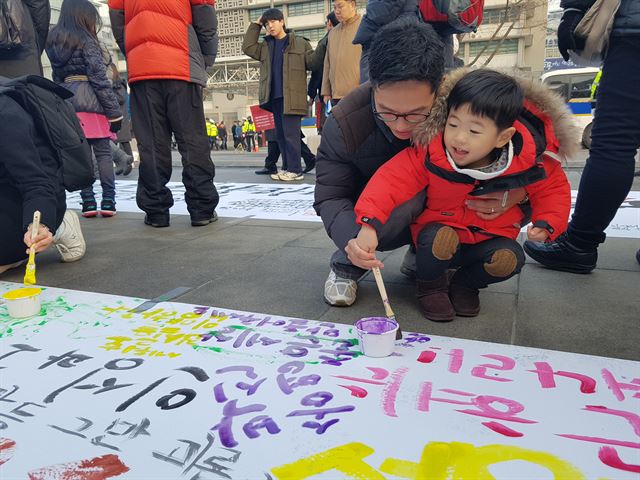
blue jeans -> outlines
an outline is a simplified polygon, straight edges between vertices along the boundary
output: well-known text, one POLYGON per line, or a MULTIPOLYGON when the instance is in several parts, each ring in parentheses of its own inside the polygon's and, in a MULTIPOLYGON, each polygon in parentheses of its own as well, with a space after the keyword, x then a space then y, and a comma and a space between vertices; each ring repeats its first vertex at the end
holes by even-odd
POLYGON ((630 37, 612 37, 609 51, 604 61, 602 75, 597 95, 597 104, 594 117, 592 135, 592 146, 581 178, 575 210, 568 228, 568 240, 578 247, 588 249, 596 247, 605 240, 605 230, 614 217, 618 209, 630 190, 633 181, 636 152, 640 146, 640 36, 630 37))
MULTIPOLYGON (((102 200, 109 199, 115 202, 115 175, 111 151, 110 142, 109 138, 101 138, 97 139, 88 139, 97 163, 98 175, 102 189, 102 200)), ((83 201, 95 201, 95 194, 92 186, 81 190, 81 197, 83 201)))

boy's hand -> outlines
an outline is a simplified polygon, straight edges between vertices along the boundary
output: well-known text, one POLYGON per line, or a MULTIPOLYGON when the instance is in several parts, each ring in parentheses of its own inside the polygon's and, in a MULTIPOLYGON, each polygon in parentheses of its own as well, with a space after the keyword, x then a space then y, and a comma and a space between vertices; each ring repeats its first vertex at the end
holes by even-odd
POLYGON ((378 239, 375 229, 367 225, 363 225, 357 237, 349 241, 345 250, 349 259, 354 265, 367 270, 376 267, 383 268, 384 266, 380 261, 376 259, 375 252, 378 245, 378 239))
POLYGON ((53 236, 46 225, 40 224, 37 233, 35 240, 32 243, 31 237, 31 223, 23 238, 24 242, 29 248, 26 251, 28 255, 31 244, 35 244, 35 249, 36 253, 46 250, 53 242, 53 236))
POLYGON ((533 227, 531 224, 527 229, 527 236, 529 241, 545 242, 549 236, 549 232, 546 229, 538 227, 533 227))

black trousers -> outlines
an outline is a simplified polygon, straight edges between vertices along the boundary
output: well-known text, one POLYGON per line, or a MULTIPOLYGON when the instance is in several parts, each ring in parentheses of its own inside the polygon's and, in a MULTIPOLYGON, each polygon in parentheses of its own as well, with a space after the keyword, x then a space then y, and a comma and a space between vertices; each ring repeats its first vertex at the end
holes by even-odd
POLYGON ((419 280, 433 280, 445 274, 446 270, 457 268, 456 276, 462 277, 468 286, 475 288, 483 288, 490 284, 501 282, 519 273, 525 261, 523 249, 517 241, 504 237, 497 237, 475 244, 460 244, 457 251, 450 260, 440 260, 433 254, 433 245, 436 234, 444 225, 437 223, 433 223, 425 226, 418 236, 418 241, 416 247, 416 264, 417 268, 416 275, 419 280), (516 267, 507 274, 498 276, 490 274, 485 267, 491 260, 497 250, 506 250, 512 252, 516 259, 516 267))
POLYGON ((255 136, 252 132, 252 134, 247 133, 245 136, 245 147, 248 152, 252 152, 255 147, 255 136))
POLYGON ((280 98, 271 100, 276 130, 277 141, 283 157, 283 166, 286 165, 285 170, 296 173, 302 173, 301 160, 301 117, 297 115, 284 115, 284 99, 280 98))
POLYGON ((171 158, 171 134, 174 134, 182 160, 183 169, 182 180, 186 190, 185 199, 192 220, 201 220, 210 218, 219 201, 219 195, 213 183, 215 168, 210 156, 204 116, 202 87, 193 83, 176 80, 146 80, 131 83, 131 104, 133 127, 136 134, 140 156, 140 163, 137 196, 137 204, 152 219, 164 220, 169 214, 169 210, 173 203, 171 191, 166 186, 171 176, 172 167, 171 158))
MULTIPOLYGON (((275 173, 277 170, 276 164, 281 153, 279 145, 277 141, 267 141, 267 156, 265 159, 265 168, 275 173)), ((307 145, 302 139, 302 131, 301 133, 301 154, 303 161, 304 159, 305 166, 316 161, 316 157, 310 150, 307 145)), ((282 169, 286 171, 288 168, 283 156, 283 164, 282 169)))
POLYGON ((581 177, 575 209, 567 230, 568 238, 574 245, 584 248, 596 247, 606 239, 604 231, 612 220, 631 188, 633 181, 635 166, 635 156, 640 144, 640 51, 640 36, 630 36, 626 38, 612 37, 608 52, 604 61, 601 80, 597 93, 597 104, 594 116, 590 154, 581 177))

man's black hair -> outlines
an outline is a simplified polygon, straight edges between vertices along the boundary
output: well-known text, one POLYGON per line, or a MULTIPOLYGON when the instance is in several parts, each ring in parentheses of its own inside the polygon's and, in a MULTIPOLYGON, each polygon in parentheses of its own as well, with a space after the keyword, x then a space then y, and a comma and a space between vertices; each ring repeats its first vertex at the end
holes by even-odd
POLYGON ((333 27, 337 26, 340 22, 337 18, 335 12, 333 11, 326 16, 326 18, 329 22, 330 21, 333 27))
POLYGON ((499 130, 503 130, 512 126, 520 114, 523 108, 524 94, 518 82, 512 77, 490 69, 477 69, 463 76, 455 85, 449 94, 447 102, 448 110, 456 109, 464 105, 468 105, 472 114, 488 118, 495 122, 499 130))
POLYGON ((284 21, 284 16, 282 11, 276 8, 270 8, 263 12, 261 19, 264 26, 267 22, 271 20, 280 20, 284 21))
POLYGON ((413 17, 402 17, 381 28, 376 34, 369 49, 369 72, 371 84, 375 87, 390 83, 412 80, 428 82, 434 92, 438 88, 444 72, 443 44, 433 27, 413 17))

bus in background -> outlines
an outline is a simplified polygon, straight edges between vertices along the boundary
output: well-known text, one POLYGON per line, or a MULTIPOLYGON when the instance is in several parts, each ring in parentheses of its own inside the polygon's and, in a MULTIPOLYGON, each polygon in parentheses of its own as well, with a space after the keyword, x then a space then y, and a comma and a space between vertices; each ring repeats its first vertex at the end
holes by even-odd
POLYGON ((590 147, 591 139, 590 135, 593 117, 592 112, 595 103, 591 99, 591 87, 599 69, 594 67, 584 67, 586 68, 562 69, 550 71, 544 74, 540 78, 541 82, 562 96, 573 114, 580 129, 582 136, 582 143, 586 149, 590 147))

